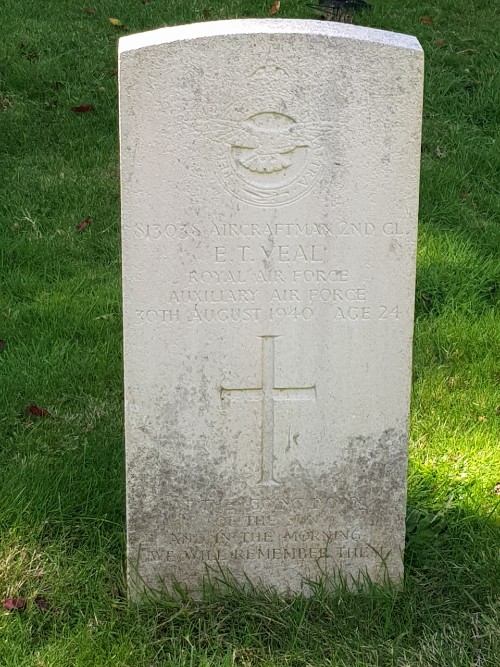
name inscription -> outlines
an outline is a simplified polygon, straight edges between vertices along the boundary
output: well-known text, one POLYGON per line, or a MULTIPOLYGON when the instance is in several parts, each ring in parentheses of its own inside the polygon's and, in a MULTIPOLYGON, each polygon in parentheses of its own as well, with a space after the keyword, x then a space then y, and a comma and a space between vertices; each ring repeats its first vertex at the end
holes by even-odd
POLYGON ((370 294, 370 281, 341 266, 332 265, 332 256, 324 242, 335 237, 335 243, 341 243, 344 237, 370 238, 381 234, 392 238, 397 247, 391 247, 392 252, 400 252, 402 246, 395 238, 404 234, 396 223, 383 223, 377 227, 371 222, 356 225, 342 222, 335 226, 325 223, 261 223, 240 223, 210 224, 204 229, 195 224, 137 224, 134 231, 135 239, 146 241, 178 241, 174 251, 183 251, 184 245, 195 258, 198 253, 193 243, 209 242, 201 255, 211 254, 209 266, 203 267, 203 260, 199 259, 164 292, 160 304, 149 304, 135 310, 138 325, 213 324, 234 323, 272 325, 288 320, 307 322, 314 320, 320 310, 328 312, 332 320, 339 323, 362 323, 371 321, 398 320, 402 317, 399 304, 374 302, 370 294), (256 244, 237 243, 239 239, 256 239, 256 244))

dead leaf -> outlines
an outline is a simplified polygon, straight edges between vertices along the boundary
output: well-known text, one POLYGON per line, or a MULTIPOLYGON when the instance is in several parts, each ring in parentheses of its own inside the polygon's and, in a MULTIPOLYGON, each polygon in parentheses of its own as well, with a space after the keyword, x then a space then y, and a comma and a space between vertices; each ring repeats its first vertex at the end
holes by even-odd
POLYGON ((5 347, 6 344, 4 340, 0 339, 0 351, 2 351, 6 348, 5 347))
POLYGON ((119 19, 115 18, 109 18, 108 20, 110 24, 117 28, 118 29, 127 31, 128 29, 119 19))
POLYGON ((93 105, 89 104, 82 104, 82 105, 71 107, 71 110, 76 113, 83 113, 88 112, 95 111, 95 107, 93 105))
POLYGON ((480 85, 480 81, 478 80, 470 80, 466 82, 465 87, 466 90, 471 90, 480 85))
POLYGON ((432 305, 432 301, 430 295, 424 292, 423 292, 421 296, 422 301, 424 309, 428 312, 431 310, 432 305))
POLYGON ((451 388, 455 386, 457 381, 455 377, 449 377, 447 380, 447 386, 451 388))
POLYGON ((425 16, 421 18, 421 23, 427 25, 429 25, 433 23, 433 21, 430 17, 426 16, 425 16))
POLYGON ((109 77, 113 77, 117 76, 118 72, 118 70, 117 68, 113 68, 107 72, 107 76, 109 77))
POLYGON ((142 4, 149 4, 150 0, 142 0, 142 4))
POLYGON ((280 8, 280 1, 282 0, 274 0, 274 1, 269 11, 269 16, 272 16, 277 14, 280 8))
POLYGON ((495 485, 494 489, 494 493, 498 495, 500 495, 500 482, 499 482, 495 485))
POLYGON ((76 230, 77 232, 81 232, 85 230, 91 223, 92 225, 92 218, 88 217, 82 221, 76 226, 76 230))
POLYGON ((437 46, 441 47, 445 45, 445 40, 443 39, 436 39, 434 43, 437 46))
POLYGON ((37 596, 34 601, 40 610, 44 611, 48 611, 49 609, 49 604, 46 599, 40 596, 37 596))
POLYGON ((19 598, 7 598, 3 600, 3 606, 7 611, 22 610, 26 607, 26 600, 19 598))
POLYGON ((482 422, 483 423, 487 421, 487 417, 482 415, 478 417, 478 421, 482 422))
POLYGON ((202 15, 203 19, 207 20, 209 19, 211 15, 209 9, 206 8, 202 10, 202 15))
POLYGON ((49 412, 44 409, 44 408, 34 405, 30 405, 27 409, 28 413, 34 416, 41 417, 46 417, 50 416, 49 412))
POLYGON ((96 9, 95 8, 91 6, 86 6, 84 10, 86 14, 90 15, 94 15, 96 13, 96 9))
POLYGON ((445 157, 447 153, 438 146, 435 150, 436 157, 440 158, 440 159, 445 157))

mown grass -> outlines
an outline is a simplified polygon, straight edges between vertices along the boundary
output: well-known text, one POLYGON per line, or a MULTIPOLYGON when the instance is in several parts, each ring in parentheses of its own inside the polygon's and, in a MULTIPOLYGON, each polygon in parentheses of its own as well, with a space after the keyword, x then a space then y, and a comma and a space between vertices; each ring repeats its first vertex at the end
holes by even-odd
MULTIPOLYGON (((334 596, 319 585, 312 599, 279 600, 271 591, 239 591, 229 583, 217 591, 208 590, 204 602, 153 600, 139 608, 124 600, 124 489, 119 262, 119 189, 117 163, 116 39, 123 33, 107 21, 117 17, 131 32, 196 20, 210 19, 267 15, 271 2, 245 0, 95 1, 95 14, 75 0, 15 1, 0 6, 0 267, 0 339, 6 342, 0 353, 0 447, 1 483, 0 596, 27 599, 25 611, 0 614, 0 665, 26 667, 203 665, 461 667, 485 667, 497 664, 500 651, 500 542, 495 484, 500 481, 500 337, 499 124, 500 92, 495 4, 471 0, 424 2, 373 0, 373 10, 356 18, 359 23, 418 35, 427 56, 422 175, 405 590, 372 587, 356 596, 341 588, 334 596), (43 419, 26 411, 34 403, 50 414, 43 419), (91 103, 96 111, 77 114, 70 107, 91 103), (93 224, 78 234, 75 226, 90 215, 93 224)), ((282 0, 279 17, 310 17, 315 14, 304 1, 282 0)))

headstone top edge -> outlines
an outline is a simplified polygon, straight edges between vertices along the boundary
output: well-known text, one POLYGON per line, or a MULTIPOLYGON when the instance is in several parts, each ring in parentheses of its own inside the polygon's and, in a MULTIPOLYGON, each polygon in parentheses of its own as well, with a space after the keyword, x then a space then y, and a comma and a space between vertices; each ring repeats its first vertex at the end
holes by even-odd
POLYGON ((416 37, 409 35, 349 24, 326 21, 302 19, 232 19, 170 26, 126 36, 120 38, 118 44, 118 52, 120 56, 125 53, 155 46, 171 43, 210 37, 257 34, 305 34, 371 42, 387 46, 391 46, 423 53, 423 49, 416 37))

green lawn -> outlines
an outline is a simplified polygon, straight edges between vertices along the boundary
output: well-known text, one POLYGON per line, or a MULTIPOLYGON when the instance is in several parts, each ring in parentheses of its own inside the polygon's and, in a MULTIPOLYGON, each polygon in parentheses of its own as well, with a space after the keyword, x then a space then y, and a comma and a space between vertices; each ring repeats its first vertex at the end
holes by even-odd
MULTIPOLYGON (((500 657, 500 532, 499 527, 500 475, 500 195, 498 5, 492 0, 373 0, 373 11, 355 17, 357 23, 417 35, 427 53, 411 439, 406 576, 404 591, 372 588, 357 596, 342 590, 332 596, 320 588, 311 599, 280 600, 267 591, 237 591, 230 585, 199 603, 152 600, 138 609, 124 600, 124 471, 123 450, 116 63, 116 40, 125 32, 108 21, 117 18, 132 32, 195 20, 267 15, 272 0, 94 0, 95 12, 85 9, 88 0, 6 0, 0 4, 0 340, 0 462, 2 470, 0 512, 0 598, 25 598, 25 610, 0 612, 0 667, 174 666, 493 667, 500 657), (79 113, 70 108, 91 104, 95 110, 79 113), (90 216, 92 223, 79 233, 75 227, 90 216), (46 417, 29 412, 32 405, 45 409, 46 417)), ((313 17, 306 1, 282 0, 278 17, 313 17)))

